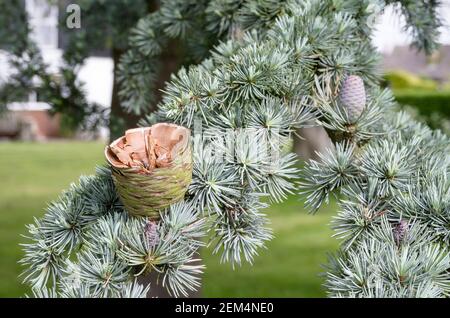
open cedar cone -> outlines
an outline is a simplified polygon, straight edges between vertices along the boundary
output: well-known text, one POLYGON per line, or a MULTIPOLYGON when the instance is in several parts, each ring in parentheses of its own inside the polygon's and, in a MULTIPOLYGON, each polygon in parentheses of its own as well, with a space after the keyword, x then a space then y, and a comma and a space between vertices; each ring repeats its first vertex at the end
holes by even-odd
POLYGON ((119 195, 126 210, 132 215, 148 217, 155 220, 159 219, 161 210, 176 202, 182 200, 192 179, 192 152, 190 142, 190 130, 173 124, 159 123, 150 127, 130 129, 126 131, 125 135, 112 142, 105 150, 105 156, 111 166, 113 179, 119 195))

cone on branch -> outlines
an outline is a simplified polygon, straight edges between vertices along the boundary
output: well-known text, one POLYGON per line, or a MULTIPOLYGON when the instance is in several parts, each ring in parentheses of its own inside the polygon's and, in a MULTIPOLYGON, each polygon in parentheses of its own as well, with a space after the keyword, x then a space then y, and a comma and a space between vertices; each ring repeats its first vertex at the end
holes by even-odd
POLYGON ((345 108, 347 113, 348 117, 350 123, 354 123, 358 120, 362 113, 365 107, 366 103, 366 96, 364 84, 362 78, 356 75, 350 75, 345 78, 344 82, 341 87, 339 97, 340 101, 345 108))
POLYGON ((402 242, 408 230, 409 225, 407 221, 405 220, 401 220, 394 226, 393 231, 394 238, 395 240, 397 245, 400 245, 402 242))
POLYGON ((138 216, 146 216, 153 220, 158 220, 160 211, 170 205, 183 199, 192 178, 192 152, 190 142, 190 130, 173 124, 159 123, 150 127, 130 129, 126 131, 125 135, 112 142, 105 150, 105 156, 111 167, 113 179, 118 193, 128 213, 138 216))
POLYGON ((158 244, 160 240, 158 232, 158 226, 156 222, 152 221, 147 221, 144 231, 145 234, 150 246, 153 247, 154 247, 158 244))

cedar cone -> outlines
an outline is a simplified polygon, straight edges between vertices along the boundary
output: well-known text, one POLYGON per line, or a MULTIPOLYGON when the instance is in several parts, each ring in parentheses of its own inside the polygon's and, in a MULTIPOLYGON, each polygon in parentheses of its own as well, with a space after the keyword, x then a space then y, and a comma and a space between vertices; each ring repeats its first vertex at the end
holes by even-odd
POLYGON ((166 207, 183 199, 192 178, 192 154, 190 142, 190 129, 172 124, 160 123, 146 128, 139 128, 127 130, 124 136, 112 142, 105 150, 105 156, 111 166, 113 179, 118 193, 127 212, 133 215, 146 216, 153 220, 159 219, 159 213, 166 207))
POLYGON ((350 75, 345 79, 340 91, 340 100, 342 104, 345 108, 347 112, 350 123, 355 123, 361 115, 365 107, 366 103, 366 96, 365 89, 363 81, 360 76, 354 75, 350 75))

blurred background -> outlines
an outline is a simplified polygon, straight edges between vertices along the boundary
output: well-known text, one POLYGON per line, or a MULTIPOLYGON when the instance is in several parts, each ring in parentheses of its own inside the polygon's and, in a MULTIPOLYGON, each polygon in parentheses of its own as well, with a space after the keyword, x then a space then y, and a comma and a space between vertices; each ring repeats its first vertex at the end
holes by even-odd
MULTIPOLYGON (((104 164, 103 149, 110 138, 136 125, 137 118, 124 114, 121 110, 114 73, 118 61, 127 48, 129 31, 141 17, 157 8, 158 0, 67 1, 63 0, 0 0, 0 178, 3 182, 0 191, 0 297, 21 297, 28 291, 18 276, 22 270, 17 261, 23 256, 19 244, 25 242, 26 225, 44 213, 47 203, 57 198, 60 192, 78 179, 80 175, 93 173, 95 165, 104 164), (79 3, 81 7, 81 29, 68 29, 64 20, 69 3, 79 3)), ((333 201, 315 215, 308 215, 298 197, 291 197, 286 202, 272 206, 267 211, 272 222, 275 237, 256 259, 254 266, 245 265, 234 270, 227 264, 221 265, 218 258, 210 255, 209 249, 202 252, 206 265, 202 295, 208 297, 325 297, 320 265, 326 262, 326 253, 336 250, 337 243, 328 224, 337 209, 333 201)), ((404 23, 392 7, 386 10, 379 22, 372 41, 383 57, 380 67, 385 75, 383 85, 391 87, 398 102, 411 113, 434 128, 450 133, 450 0, 445 0, 440 11, 445 26, 441 31, 441 48, 429 57, 409 47, 410 38, 402 30, 404 23)), ((160 89, 171 73, 180 67, 182 51, 174 42, 161 56, 161 71, 158 80, 160 89)), ((308 142, 296 142, 295 149, 303 159, 314 157, 314 151, 325 147, 328 143, 326 136, 318 131, 304 131, 304 135, 311 135, 308 142)))

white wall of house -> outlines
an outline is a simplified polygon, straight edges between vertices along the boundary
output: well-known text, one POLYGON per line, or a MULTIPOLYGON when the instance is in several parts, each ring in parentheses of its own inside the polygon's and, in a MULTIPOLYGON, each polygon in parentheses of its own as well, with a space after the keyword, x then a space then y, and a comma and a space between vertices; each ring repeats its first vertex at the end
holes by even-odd
POLYGON ((9 74, 10 74, 10 70, 8 67, 7 61, 7 57, 6 53, 1 50, 0 51, 0 85, 5 82, 6 82, 9 74))
POLYGON ((26 0, 26 7, 29 17, 29 21, 33 28, 31 36, 42 49, 56 49, 58 45, 58 31, 57 27, 58 23, 58 11, 57 7, 48 5, 48 1, 44 0, 26 0))
MULTIPOLYGON (((397 15, 393 7, 388 7, 378 22, 377 29, 373 36, 372 41, 381 53, 391 53, 396 46, 406 46, 410 44, 411 38, 404 32, 402 30, 405 25, 404 19, 397 15)), ((441 9, 440 10, 440 16, 444 24, 444 26, 440 28, 441 35, 440 36, 440 42, 444 44, 450 44, 450 0, 443 0, 441 9)))

